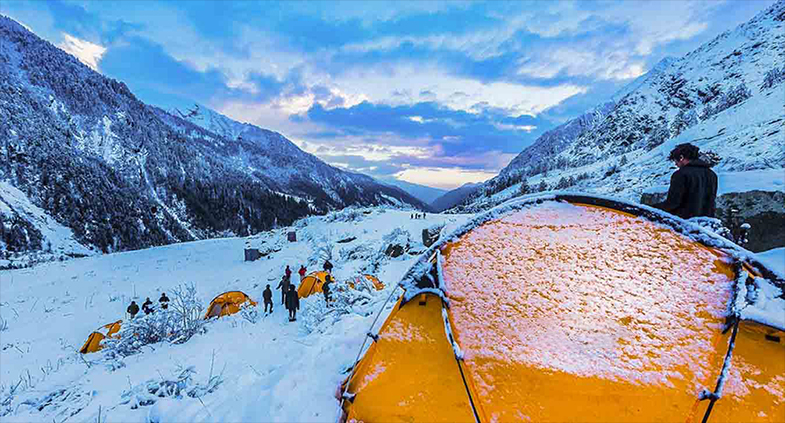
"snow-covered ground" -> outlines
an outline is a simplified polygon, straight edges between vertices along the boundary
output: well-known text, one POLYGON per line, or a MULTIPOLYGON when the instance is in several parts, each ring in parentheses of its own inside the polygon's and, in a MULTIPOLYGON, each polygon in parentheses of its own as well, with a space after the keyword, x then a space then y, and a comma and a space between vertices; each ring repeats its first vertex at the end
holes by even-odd
POLYGON ((779 272, 785 276, 785 247, 782 248, 777 248, 764 252, 756 254, 761 261, 761 262, 774 270, 779 272))
POLYGON ((468 221, 467 215, 429 215, 424 219, 412 219, 409 211, 374 209, 349 209, 323 217, 312 217, 298 222, 294 228, 284 228, 255 237, 206 240, 135 251, 49 263, 30 268, 0 272, 0 421, 99 421, 139 421, 334 421, 339 412, 334 393, 356 356, 375 315, 422 250, 421 230, 443 222, 447 231, 468 221), (276 312, 253 323, 238 314, 209 323, 207 332, 179 345, 155 344, 124 360, 125 366, 111 371, 101 352, 83 356, 77 352, 91 332, 105 324, 123 318, 131 298, 140 303, 148 296, 155 302, 162 291, 171 295, 172 287, 193 282, 205 307, 218 293, 239 289, 258 301, 266 283, 275 288, 287 263, 295 272, 302 263, 310 270, 321 270, 326 245, 331 252, 338 282, 359 275, 372 261, 379 264, 376 276, 387 286, 360 312, 313 326, 307 313, 322 298, 317 295, 303 300, 298 322, 290 323, 275 291, 276 312), (157 403, 132 409, 124 394, 151 380, 177 380, 177 373, 193 365, 193 383, 205 383, 213 375, 220 374, 223 382, 218 389, 199 398, 159 399, 157 403), (410 253, 392 259, 383 255, 390 236, 398 227, 409 232, 410 253), (255 262, 243 262, 243 250, 248 244, 270 254, 255 262), (298 242, 285 241, 288 230, 296 230, 298 242), (15 388, 15 394, 9 401, 8 393, 15 388))

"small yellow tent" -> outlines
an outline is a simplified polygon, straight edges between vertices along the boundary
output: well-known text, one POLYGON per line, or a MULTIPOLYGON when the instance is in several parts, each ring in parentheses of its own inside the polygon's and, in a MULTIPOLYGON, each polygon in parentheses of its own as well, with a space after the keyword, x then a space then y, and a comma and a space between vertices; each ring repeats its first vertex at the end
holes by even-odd
POLYGON ((316 293, 322 292, 322 286, 326 279, 326 277, 329 273, 325 271, 316 271, 307 275, 303 278, 297 291, 300 298, 304 298, 316 293))
POLYGON ((208 307, 205 315, 205 319, 230 315, 238 312, 244 303, 248 302, 253 306, 257 306, 257 303, 241 291, 230 291, 219 295, 212 300, 208 307))
POLYGON ((731 244, 708 235, 690 235, 694 228, 651 209, 595 197, 558 195, 510 203, 475 219, 477 225, 464 227, 434 246, 403 279, 407 290, 344 385, 344 419, 370 422, 615 421, 635 422, 664 421, 699 422, 782 421, 785 416, 785 329, 746 319, 733 312, 738 302, 734 294, 763 273, 781 289, 784 282, 761 265, 736 262, 731 244))
POLYGON ((80 353, 85 354, 102 350, 101 341, 107 337, 111 338, 119 331, 122 321, 118 319, 118 321, 111 323, 105 325, 90 334, 80 351, 80 353))
POLYGON ((379 279, 374 276, 366 274, 364 275, 363 275, 367 281, 371 283, 376 290, 383 290, 385 286, 384 285, 379 279))

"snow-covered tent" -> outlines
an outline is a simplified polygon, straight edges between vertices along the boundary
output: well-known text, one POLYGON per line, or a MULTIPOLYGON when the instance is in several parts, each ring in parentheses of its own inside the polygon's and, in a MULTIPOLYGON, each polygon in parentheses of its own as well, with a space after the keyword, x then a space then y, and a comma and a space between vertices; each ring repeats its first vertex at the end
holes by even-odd
POLYGON ((363 287, 368 290, 374 290, 379 291, 383 290, 385 286, 379 279, 372 275, 366 274, 362 274, 351 279, 346 283, 350 288, 357 289, 363 287))
POLYGON ((307 297, 315 293, 322 293, 322 286, 326 279, 326 277, 329 273, 325 271, 316 271, 305 276, 302 280, 298 288, 298 295, 301 299, 307 297))
POLYGON ((516 200, 483 214, 432 246, 402 280, 405 293, 376 334, 369 334, 370 346, 343 386, 342 404, 346 420, 369 421, 489 422, 494 421, 724 421, 782 421, 785 411, 785 302, 782 298, 783 276, 766 268, 747 251, 691 223, 644 206, 577 194, 558 194, 516 200))
POLYGON ((230 315, 238 312, 243 305, 247 302, 252 306, 257 306, 257 303, 241 291, 230 291, 219 295, 212 300, 208 307, 205 315, 205 319, 230 315))
POLYGON ((122 321, 118 319, 118 321, 111 323, 105 325, 90 334, 80 351, 80 353, 85 354, 95 352, 102 350, 101 341, 107 337, 111 337, 119 331, 122 321))

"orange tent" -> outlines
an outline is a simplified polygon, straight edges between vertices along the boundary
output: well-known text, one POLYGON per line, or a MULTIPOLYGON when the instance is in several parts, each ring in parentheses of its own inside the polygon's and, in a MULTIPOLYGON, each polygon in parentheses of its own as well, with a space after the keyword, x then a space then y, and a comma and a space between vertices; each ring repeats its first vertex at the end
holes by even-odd
POLYGON ((751 283, 763 273, 781 287, 784 282, 756 262, 754 266, 734 260, 732 248, 710 236, 684 236, 693 229, 681 222, 648 208, 596 197, 561 195, 519 201, 494 209, 431 248, 403 279, 407 290, 344 385, 343 404, 345 419, 370 422, 613 421, 639 422, 662 421, 702 422, 781 421, 785 418, 785 330, 744 319, 734 310, 739 284, 751 283))
POLYGON ((305 276, 302 280, 298 288, 298 295, 300 298, 304 298, 316 293, 322 293, 322 286, 326 279, 326 277, 329 273, 325 271, 316 271, 305 276))
POLYGON ((251 306, 257 306, 257 303, 241 291, 230 291, 219 295, 212 300, 208 307, 205 315, 205 319, 230 315, 238 312, 244 303, 248 302, 251 306))
POLYGON ((80 353, 85 354, 98 351, 102 349, 101 341, 107 337, 112 338, 120 330, 122 320, 118 320, 118 321, 111 323, 105 325, 90 334, 80 351, 80 353))

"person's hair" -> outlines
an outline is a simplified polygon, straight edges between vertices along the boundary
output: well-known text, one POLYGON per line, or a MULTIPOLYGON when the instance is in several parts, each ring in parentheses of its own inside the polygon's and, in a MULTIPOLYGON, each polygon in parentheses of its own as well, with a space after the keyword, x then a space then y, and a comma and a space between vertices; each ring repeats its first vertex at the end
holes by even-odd
POLYGON ((698 159, 700 151, 698 147, 690 143, 684 143, 678 145, 670 152, 669 156, 669 160, 672 161, 678 160, 682 156, 688 160, 693 160, 698 159))
POLYGON ((266 287, 269 288, 270 288, 270 284, 267 284, 266 287))

